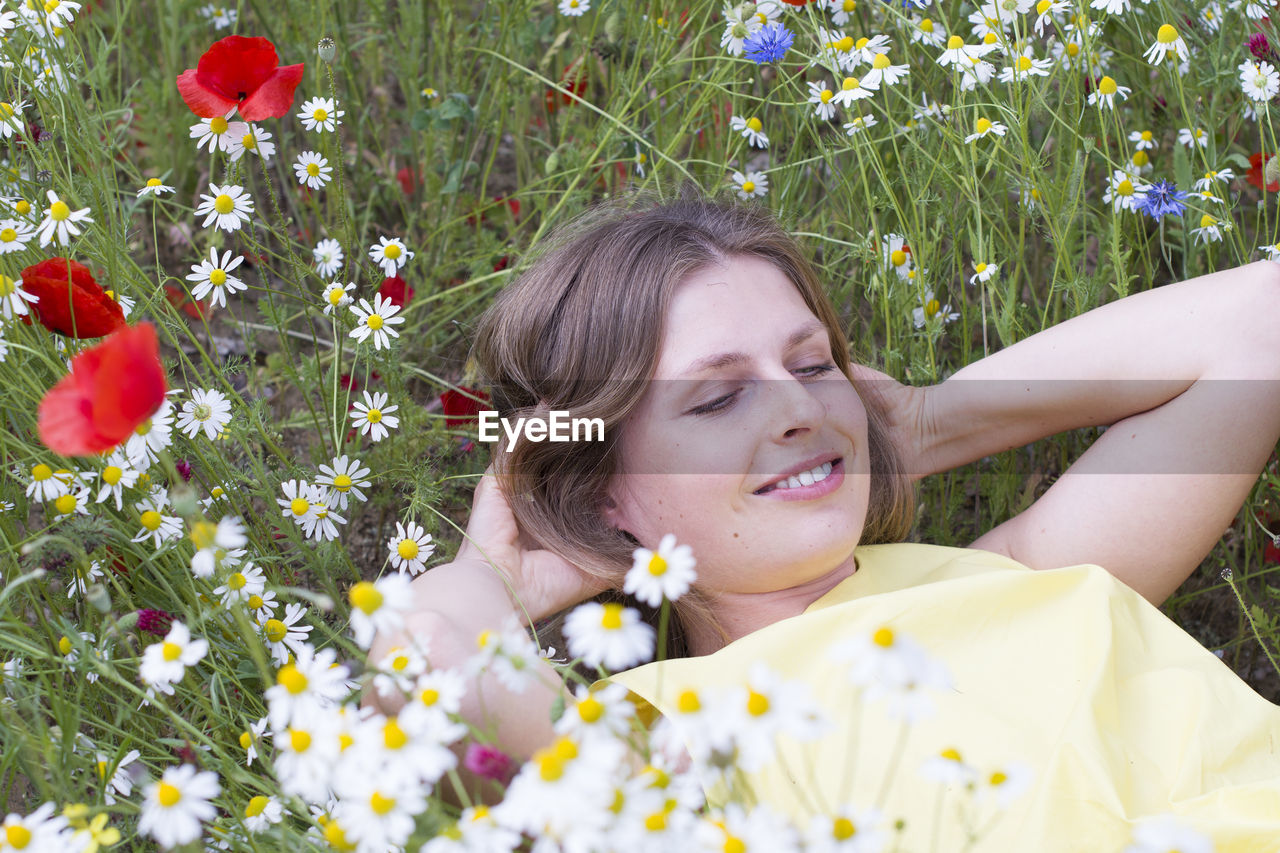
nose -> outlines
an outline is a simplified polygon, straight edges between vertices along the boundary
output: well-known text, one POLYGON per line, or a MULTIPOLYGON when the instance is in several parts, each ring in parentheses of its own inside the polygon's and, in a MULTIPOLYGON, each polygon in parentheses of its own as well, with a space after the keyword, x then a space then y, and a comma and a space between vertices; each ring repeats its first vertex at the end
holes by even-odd
POLYGON ((794 377, 767 381, 771 391, 773 435, 782 439, 790 439, 820 427, 827 414, 827 406, 818 393, 824 382, 802 382, 794 377))

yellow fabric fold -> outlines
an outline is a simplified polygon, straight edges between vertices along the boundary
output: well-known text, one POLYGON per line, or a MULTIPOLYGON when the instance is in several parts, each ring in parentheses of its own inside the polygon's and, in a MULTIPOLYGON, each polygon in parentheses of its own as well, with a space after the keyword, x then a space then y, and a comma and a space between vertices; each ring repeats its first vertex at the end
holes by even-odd
MULTIPOLYGON (((780 759, 747 777, 754 795, 804 826, 810 816, 847 804, 860 808, 879 804, 887 818, 905 820, 900 842, 910 850, 961 850, 969 837, 966 822, 987 828, 973 851, 1123 851, 1140 819, 1168 813, 1213 840, 1217 853, 1275 853, 1280 850, 1280 707, 1263 699, 1216 657, 1138 594, 1095 564, 1039 572, 992 552, 912 543, 858 547, 858 571, 798 616, 770 625, 708 656, 652 663, 612 677, 665 715, 683 689, 742 685, 753 662, 763 661, 785 679, 805 682, 835 727, 825 737, 806 743, 780 737, 780 759), (883 625, 910 636, 947 666, 953 689, 929 691, 935 712, 910 726, 889 714, 885 702, 866 701, 847 678, 847 666, 826 656, 831 644, 861 633, 867 637, 883 625), (1014 759, 1031 766, 1031 785, 1003 811, 988 800, 979 810, 962 784, 934 782, 920 773, 921 764, 950 747, 984 773, 1014 759), (891 775, 883 803, 878 796, 891 775)), ((723 804, 724 789, 713 787, 707 793, 713 805, 723 804)))

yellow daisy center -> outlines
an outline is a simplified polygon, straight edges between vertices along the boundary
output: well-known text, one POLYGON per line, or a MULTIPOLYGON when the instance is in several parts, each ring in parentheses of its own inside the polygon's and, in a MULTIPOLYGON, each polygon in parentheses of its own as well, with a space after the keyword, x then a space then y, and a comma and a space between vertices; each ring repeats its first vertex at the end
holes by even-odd
POLYGON ((307 731, 291 728, 289 731, 289 737, 290 747, 293 751, 298 753, 305 752, 310 748, 312 741, 311 735, 307 731))
MULTIPOLYGON (((892 629, 888 627, 881 627, 873 634, 872 639, 875 644, 883 648, 891 647, 894 643, 894 633, 892 629)), ((985 267, 985 265, 979 265, 979 267, 985 267)))
POLYGON ((948 38, 947 47, 948 50, 956 50, 963 46, 964 43, 963 38, 957 35, 953 35, 948 38))
MULTIPOLYGON (((274 643, 281 642, 287 635, 288 629, 283 621, 276 619, 268 619, 264 626, 265 635, 268 641, 274 643)), ((279 683, 285 683, 290 692, 301 692, 294 690, 292 686, 284 681, 284 671, 282 670, 278 677, 279 683)), ((302 676, 302 683, 304 689, 306 682, 305 676, 302 676)))
POLYGON ((105 483, 115 486, 121 479, 123 475, 122 469, 116 466, 107 466, 102 473, 102 477, 105 483))
POLYGON ((71 212, 67 204, 59 200, 52 203, 49 212, 50 218, 56 221, 63 221, 69 218, 71 212))
MULTIPOLYGON (((289 693, 296 695, 303 693, 308 688, 308 678, 291 663, 280 668, 277 674, 277 683, 284 686, 289 693)), ((284 632, 280 632, 281 639, 284 632)))
POLYGON ((215 286, 223 286, 227 280, 227 273, 221 269, 214 269, 209 274, 209 281, 215 286))
POLYGON ((918 23, 918 28, 926 33, 930 33, 934 32, 934 24, 930 18, 924 18, 918 23))
POLYGON ((770 705, 769 699, 765 696, 753 690, 749 690, 747 705, 747 712, 753 716, 761 716, 768 712, 770 705))
POLYGON ((682 713, 695 713, 701 709, 701 704, 697 693, 693 690, 684 690, 679 696, 677 700, 677 708, 682 713))
POLYGON ((345 290, 340 286, 335 286, 330 288, 328 295, 328 300, 332 306, 336 306, 340 304, 345 295, 345 290))
POLYGON ((300 517, 306 514, 309 510, 311 505, 309 501, 304 498, 299 497, 294 499, 290 502, 290 511, 296 516, 300 517))
POLYGON ((1133 164, 1138 167, 1142 167, 1148 164, 1149 160, 1149 155, 1144 150, 1139 150, 1134 153, 1132 160, 1133 164))
POLYGON ((749 180, 743 181, 742 187, 743 191, 747 193, 752 193, 756 186, 754 182, 749 180))
POLYGON ((382 419, 382 412, 376 408, 370 408, 366 414, 366 418, 369 423, 379 423, 382 419))
POLYGON ((905 251, 900 248, 893 251, 890 256, 891 263, 896 267, 904 265, 908 259, 905 251))
POLYGON ((257 145, 256 135, 251 132, 246 134, 242 137, 241 144, 243 148, 251 150, 256 149, 257 145))
POLYGON ((610 630, 619 630, 622 626, 622 622, 623 604, 614 602, 603 605, 604 610, 601 620, 601 627, 610 630))
POLYGON ((397 546, 397 552, 401 558, 410 560, 416 557, 419 552, 419 546, 417 542, 411 539, 403 539, 397 546))
POLYGON ((1157 36, 1157 41, 1162 44, 1170 44, 1179 38, 1176 28, 1168 24, 1164 24, 1158 29, 1157 36))
POLYGON ((211 119, 209 126, 211 132, 216 135, 220 135, 227 132, 229 125, 226 119, 219 116, 211 119))
POLYGON ((668 562, 661 556, 655 553, 650 559, 648 565, 648 571, 650 575, 657 577, 664 575, 668 568, 668 562))
POLYGON ((49 479, 53 474, 51 467, 43 462, 33 467, 32 472, 32 478, 36 481, 43 481, 49 479))
POLYGON ((168 808, 175 806, 181 799, 181 791, 175 786, 169 783, 163 781, 159 783, 157 791, 157 799, 161 806, 168 808))
POLYGON ((214 209, 217 213, 225 215, 230 213, 235 209, 234 201, 229 194, 223 193, 217 196, 214 201, 214 209))
POLYGON ((57 498, 54 502, 55 508, 59 514, 66 515, 74 511, 77 505, 77 499, 72 495, 66 494, 57 498))
POLYGON ((752 117, 746 120, 746 126, 753 131, 757 133, 761 132, 763 127, 761 120, 756 117, 752 117))
POLYGON ((19 200, 14 207, 15 212, 20 215, 24 216, 30 213, 31 209, 30 203, 25 200, 19 200))
POLYGON ((333 487, 340 492, 346 492, 352 487, 353 483, 352 478, 345 474, 340 474, 335 476, 333 482, 333 487))
POLYGON ((1025 72, 1031 69, 1033 65, 1032 60, 1025 55, 1018 58, 1017 65, 1019 71, 1025 72))
POLYGON ((23 849, 31 842, 33 835, 30 830, 20 824, 15 824, 5 828, 5 839, 8 844, 16 849, 23 849))
POLYGON ((353 586, 349 594, 350 601, 352 605, 367 615, 371 615, 382 607, 384 599, 383 595, 371 582, 361 581, 353 586))
POLYGON ((984 117, 982 117, 977 120, 975 127, 976 132, 980 135, 985 134, 991 130, 992 126, 992 122, 984 117))
POLYGON ((380 314, 372 314, 365 318, 366 325, 371 329, 376 330, 383 328, 384 321, 380 314))
POLYGON ((891 63, 887 54, 880 53, 875 56, 872 62, 873 69, 883 69, 890 66, 891 63))
POLYGON ((577 708, 580 718, 586 723, 595 723, 603 716, 605 709, 604 705, 593 697, 589 696, 578 703, 577 708))
POLYGON ((1099 83, 1098 89, 1101 94, 1106 95, 1111 95, 1116 93, 1117 89, 1117 85, 1114 79, 1109 76, 1104 76, 1099 83))
POLYGON ((230 590, 238 590, 243 588, 246 584, 247 580, 244 574, 239 572, 235 572, 228 579, 227 585, 230 590))
POLYGON ((402 253, 400 246, 394 243, 384 246, 383 253, 386 258, 394 260, 399 258, 402 253))
POLYGON ((842 89, 846 91, 856 89, 860 86, 860 82, 859 78, 853 77, 845 77, 842 84, 842 89))
POLYGON ((1133 194, 1134 190, 1131 181, 1126 178, 1119 183, 1116 188, 1116 193, 1123 196, 1129 196, 1133 194))
POLYGON ((0 230, 0 241, 7 243, 14 242, 17 238, 17 231, 10 227, 0 230))
POLYGON ((318 176, 320 173, 319 165, 313 162, 306 165, 306 172, 309 176, 314 177, 318 176))
POLYGON ((327 110, 322 108, 318 108, 313 111, 313 119, 317 122, 323 122, 327 121, 328 115, 327 110))
POLYGON ((932 317, 939 313, 941 307, 940 302, 936 299, 930 299, 924 307, 926 315, 932 317))
POLYGON ((846 818, 841 817, 835 820, 832 827, 832 835, 836 840, 841 841, 845 840, 856 834, 856 828, 852 822, 846 818))
POLYGON ((261 795, 257 795, 250 800, 246 808, 245 813, 245 817, 254 817, 261 814, 270 802, 268 797, 261 795))
POLYGON ((175 643, 166 641, 162 647, 162 655, 164 660, 171 662, 179 659, 182 653, 182 647, 175 643))
POLYGON ((830 102, 834 96, 834 93, 828 89, 824 89, 819 95, 820 102, 826 104, 830 102))
POLYGON ((160 513, 154 510, 148 510, 142 513, 140 521, 146 529, 153 532, 159 528, 162 522, 162 517, 160 513))

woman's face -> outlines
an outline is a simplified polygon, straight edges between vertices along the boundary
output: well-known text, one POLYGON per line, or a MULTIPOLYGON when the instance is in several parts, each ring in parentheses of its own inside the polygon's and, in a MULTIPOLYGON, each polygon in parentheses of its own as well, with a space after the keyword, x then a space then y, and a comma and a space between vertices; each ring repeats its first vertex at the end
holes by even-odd
POLYGON ((677 286, 667 317, 656 377, 620 432, 621 471, 610 489, 614 506, 605 510, 607 519, 653 549, 667 532, 693 549, 701 589, 706 592, 761 593, 789 589, 854 568, 852 553, 859 540, 870 499, 866 412, 851 382, 834 366, 828 333, 787 277, 765 259, 745 256, 699 271, 677 286))

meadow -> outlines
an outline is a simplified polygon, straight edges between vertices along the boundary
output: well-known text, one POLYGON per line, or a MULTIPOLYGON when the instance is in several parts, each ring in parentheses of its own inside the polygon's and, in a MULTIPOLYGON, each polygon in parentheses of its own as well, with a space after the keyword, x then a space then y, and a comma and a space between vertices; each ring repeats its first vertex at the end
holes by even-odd
MULTIPOLYGON (((560 708, 568 738, 604 719, 616 735, 591 734, 594 777, 562 749, 518 767, 456 717, 468 673, 433 670, 415 649, 366 666, 372 631, 398 625, 404 583, 454 555, 488 448, 475 440, 484 387, 467 357, 474 321, 543 237, 594 202, 643 188, 670 197, 686 182, 773 210, 811 255, 850 335, 851 357, 912 385, 935 384, 981 356, 1124 295, 1266 257, 1280 262, 1280 163, 1269 111, 1280 89, 1271 7, 1248 1, 939 0, 716 3, 598 0, 379 3, 6 0, 0 5, 0 362, 3 366, 0 597, 0 849, 342 850, 591 849, 606 832, 618 849, 661 849, 672 833, 724 850, 747 836, 791 843, 782 828, 700 804, 687 775, 664 766, 614 694, 560 708), (505 809, 442 796, 460 761, 507 791, 505 809), (543 803, 597 788, 611 793, 597 815, 532 816, 543 803), (390 720, 355 708, 367 686, 411 694, 413 710, 390 720), (615 775, 626 738, 652 761, 639 776, 615 775)), ((1163 610, 1268 699, 1280 702, 1280 470, 1273 459, 1223 541, 1163 610)), ((1100 432, 1086 428, 925 480, 913 540, 957 546, 1026 508, 1100 432)), ((796 835, 812 849, 893 849, 892 824, 853 847, 840 816, 796 835)), ((514 667, 539 649, 518 633, 478 647, 474 667, 514 667)), ((603 657, 571 642, 566 678, 603 657)))

